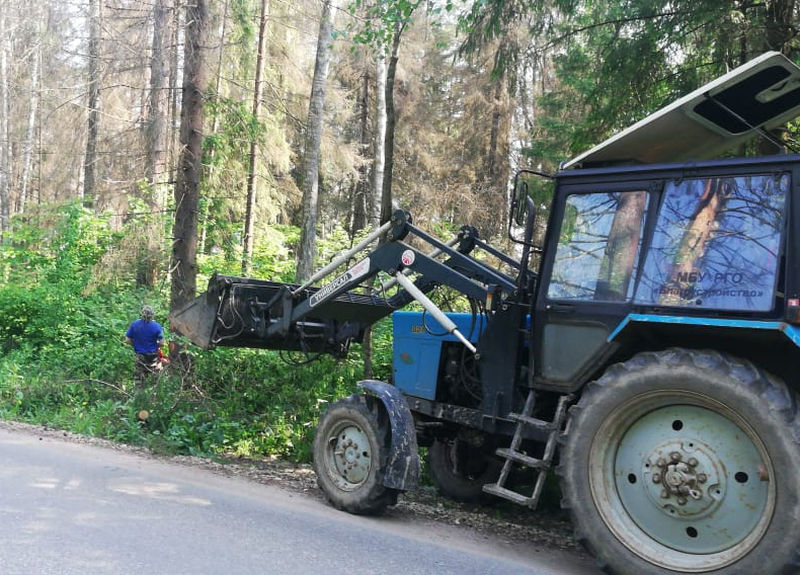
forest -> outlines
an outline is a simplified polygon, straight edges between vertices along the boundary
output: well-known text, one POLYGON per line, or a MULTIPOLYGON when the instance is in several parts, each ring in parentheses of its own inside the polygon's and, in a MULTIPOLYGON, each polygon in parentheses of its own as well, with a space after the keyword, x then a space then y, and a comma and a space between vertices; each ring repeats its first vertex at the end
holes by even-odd
MULTIPOLYGON (((201 292, 213 272, 289 282, 303 280, 400 208, 412 213, 415 224, 446 240, 463 224, 476 225, 483 238, 506 242, 510 180, 521 167, 553 173, 565 161, 709 80, 771 49, 800 62, 800 6, 793 0, 608 0, 212 0, 0 0, 0 417, 44 424, 173 452, 198 454, 271 455, 307 460, 315 421, 327 402, 351 392, 366 371, 381 380, 390 377, 390 324, 378 323, 367 341, 343 360, 324 358, 311 362, 270 351, 239 349, 200 350, 183 344, 157 382, 145 388, 133 387, 133 351, 122 343, 126 329, 144 304, 153 305, 159 322, 201 292)), ((778 135, 791 140, 796 125, 778 135)))

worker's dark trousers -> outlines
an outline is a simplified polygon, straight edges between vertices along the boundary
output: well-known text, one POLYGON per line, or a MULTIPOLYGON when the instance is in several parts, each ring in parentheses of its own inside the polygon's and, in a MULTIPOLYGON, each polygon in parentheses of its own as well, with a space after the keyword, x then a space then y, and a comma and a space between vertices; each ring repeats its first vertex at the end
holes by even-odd
POLYGON ((135 357, 135 363, 134 378, 136 386, 141 386, 145 384, 150 377, 158 370, 159 364, 159 359, 157 353, 149 353, 139 354, 137 353, 135 357))

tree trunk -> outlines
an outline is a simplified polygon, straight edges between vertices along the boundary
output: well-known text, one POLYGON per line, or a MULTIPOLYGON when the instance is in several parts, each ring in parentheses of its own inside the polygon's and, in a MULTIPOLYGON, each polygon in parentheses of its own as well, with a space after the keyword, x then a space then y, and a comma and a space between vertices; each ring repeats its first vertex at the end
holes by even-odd
POLYGON ((170 310, 175 311, 194 298, 196 290, 197 213, 201 170, 204 110, 203 99, 207 86, 205 67, 205 57, 207 26, 207 9, 206 0, 196 0, 186 6, 186 26, 184 44, 184 64, 180 134, 181 150, 177 180, 174 190, 175 208, 175 221, 173 230, 172 275, 170 310))
POLYGON ((159 247, 163 233, 159 215, 165 207, 165 182, 167 171, 167 141, 169 82, 170 73, 166 44, 170 36, 170 25, 168 0, 155 0, 153 11, 153 27, 149 93, 147 103, 148 112, 145 127, 146 158, 145 163, 145 176, 150 189, 146 199, 151 214, 148 218, 148 229, 147 236, 142 243, 137 265, 137 285, 152 286, 156 284, 159 266, 159 247))
MULTIPOLYGON (((219 50, 214 81, 214 89, 212 97, 219 102, 222 86, 222 74, 224 62, 225 50, 228 34, 228 26, 230 6, 230 0, 224 0, 222 15, 222 20, 219 41, 219 50)), ((209 202, 203 204, 202 212, 199 216, 199 242, 198 251, 205 254, 207 240, 209 220, 209 202)), ((218 134, 220 113, 216 113, 213 117, 210 133, 213 135, 218 134)), ((212 175, 214 170, 213 161, 210 161, 207 167, 209 179, 212 175)), ((213 146, 209 152, 209 159, 213 160, 215 153, 213 146)))
MULTIPOLYGON (((215 84, 213 97, 219 100, 222 82, 222 71, 224 60, 226 37, 227 39, 227 28, 229 8, 229 0, 225 0, 223 8, 222 25, 219 42, 220 46, 215 79, 215 84)), ((215 114, 213 118, 211 133, 215 135, 219 127, 219 114, 215 114)))
POLYGON ((376 108, 374 146, 373 180, 372 193, 370 199, 370 223, 373 229, 380 227, 381 201, 384 177, 385 162, 386 116, 386 63, 385 56, 382 52, 377 56, 376 79, 376 108))
MULTIPOLYGON (((369 176, 367 163, 362 161, 359 170, 359 180, 356 186, 353 209, 353 220, 352 233, 353 237, 366 227, 372 211, 372 204, 376 203, 374 200, 370 201, 370 197, 375 195, 370 193, 369 176)), ((366 157, 370 146, 369 121, 369 96, 370 74, 365 68, 362 79, 362 88, 360 98, 360 141, 362 158, 366 157)), ((364 331, 362 343, 364 374, 364 379, 372 379, 372 360, 373 356, 372 341, 372 329, 369 325, 364 331)))
POLYGON ((100 117, 100 44, 102 9, 102 0, 90 0, 90 34, 88 51, 89 55, 88 68, 89 77, 88 86, 88 126, 86 148, 84 162, 83 203, 87 207, 94 207, 97 193, 96 184, 97 151, 100 117))
MULTIPOLYGON (((778 51, 790 56, 790 40, 795 37, 796 31, 794 17, 796 0, 768 0, 766 4, 766 30, 763 51, 771 50, 778 51)), ((784 147, 779 147, 765 138, 760 138, 758 144, 759 153, 763 155, 785 153, 784 147)), ((783 126, 772 131, 772 135, 779 141, 785 140, 788 134, 786 128, 783 126)))
POLYGON ((145 169, 145 175, 149 183, 153 188, 153 201, 152 206, 156 211, 164 208, 163 184, 166 172, 167 126, 170 69, 166 44, 170 34, 168 0, 155 0, 153 11, 153 26, 152 49, 150 72, 150 89, 148 103, 149 111, 146 127, 146 135, 147 155, 145 169))
POLYGON ((796 33, 796 23, 794 20, 795 6, 796 4, 795 0, 768 0, 766 3, 767 22, 766 23, 766 49, 787 53, 789 46, 789 41, 795 37, 796 33))
POLYGON ((708 179, 703 195, 699 198, 698 205, 682 238, 670 273, 668 281, 665 285, 666 289, 659 299, 659 304, 674 305, 682 301, 681 292, 692 287, 693 282, 681 279, 690 275, 695 269, 696 264, 705 254, 708 242, 713 232, 717 218, 723 206, 723 187, 720 179, 708 179))
MULTIPOLYGON (((353 236, 366 227, 369 207, 369 192, 368 165, 363 159, 358 169, 359 177, 355 187, 352 210, 353 216, 351 232, 353 236)), ((362 78, 362 87, 359 99, 360 117, 360 154, 362 159, 367 157, 370 145, 370 139, 368 119, 370 77, 368 71, 364 70, 362 78)))
POLYGON ((30 95, 28 119, 23 146, 23 163, 21 177, 19 196, 17 204, 17 212, 24 213, 30 182, 33 163, 33 157, 34 139, 36 135, 37 118, 39 102, 39 74, 41 62, 41 38, 38 39, 40 43, 32 57, 30 77, 30 95))
POLYGON ((506 191, 508 180, 507 157, 510 124, 508 116, 507 83, 507 77, 504 72, 501 77, 495 80, 492 102, 492 115, 489 146, 483 167, 484 173, 482 179, 484 183, 483 192, 488 196, 479 199, 487 208, 485 229, 480 230, 489 238, 502 233, 507 229, 507 219, 508 207, 506 201, 506 191))
POLYGON ((612 222, 598 280, 598 284, 595 297, 599 299, 618 301, 624 301, 628 293, 641 235, 642 215, 645 211, 646 193, 642 192, 621 194, 612 222))
POLYGON ((297 280, 302 281, 311 276, 314 269, 314 258, 316 250, 316 227, 318 215, 319 171, 320 152, 326 82, 329 62, 329 47, 332 37, 332 0, 324 0, 321 18, 306 131, 304 154, 303 207, 303 220, 298 257, 297 280))
POLYGON ((176 0, 171 17, 171 39, 169 53, 170 64, 169 87, 170 100, 168 118, 168 167, 170 175, 169 181, 173 183, 178 179, 176 175, 179 151, 178 145, 179 141, 179 132, 174 129, 175 124, 178 113, 178 84, 179 62, 179 46, 181 42, 181 12, 180 8, 181 0, 176 0))
POLYGON ((11 142, 9 136, 9 112, 10 108, 9 95, 8 66, 8 52, 11 45, 10 39, 7 37, 8 33, 6 18, 7 11, 7 2, 0 2, 0 9, 0 143, 0 233, 4 236, 9 227, 10 208, 9 203, 9 192, 11 172, 11 142))
POLYGON ((380 223, 384 223, 390 220, 393 212, 392 197, 392 187, 394 144, 396 117, 394 102, 394 84, 399 52, 399 47, 404 25, 399 23, 395 25, 390 57, 386 75, 386 114, 385 157, 385 165, 381 199, 381 210, 380 223))
MULTIPOLYGON (((255 216, 255 209, 257 197, 258 143, 257 138, 253 135, 250 144, 246 197, 246 210, 244 226, 242 272, 246 277, 250 273, 253 251, 255 216)), ((254 120, 258 121, 260 116, 263 87, 262 79, 266 48, 266 24, 268 16, 269 5, 268 0, 261 0, 261 10, 258 47, 252 112, 254 120)))

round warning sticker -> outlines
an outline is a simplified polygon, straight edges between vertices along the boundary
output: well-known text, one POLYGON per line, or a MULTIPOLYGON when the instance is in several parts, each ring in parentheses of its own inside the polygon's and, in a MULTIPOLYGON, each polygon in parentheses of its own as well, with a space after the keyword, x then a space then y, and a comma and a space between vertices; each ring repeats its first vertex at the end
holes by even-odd
POLYGON ((410 249, 403 251, 401 258, 401 263, 405 266, 409 266, 413 264, 415 260, 415 252, 410 249))

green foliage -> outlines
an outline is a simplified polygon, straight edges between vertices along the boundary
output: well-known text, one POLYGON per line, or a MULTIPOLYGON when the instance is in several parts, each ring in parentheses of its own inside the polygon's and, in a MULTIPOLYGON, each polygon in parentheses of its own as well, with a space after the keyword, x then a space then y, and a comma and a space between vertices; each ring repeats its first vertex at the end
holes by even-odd
POLYGON ((97 263, 115 238, 110 229, 107 216, 97 216, 76 201, 71 203, 39 206, 24 214, 15 215, 12 221, 11 241, 0 245, 0 269, 4 278, 17 284, 40 282, 67 282, 76 287, 88 279, 92 266, 97 263))
MULTIPOLYGON (((252 275, 259 278, 267 278, 273 281, 291 282, 294 278, 295 270, 295 258, 293 250, 299 240, 299 228, 291 226, 273 225, 263 228, 260 232, 251 263, 252 275)), ((201 254, 198 259, 198 267, 200 276, 199 285, 203 284, 213 273, 228 275, 241 275, 242 250, 240 245, 228 245, 226 249, 215 249, 209 254, 201 254)))
MULTIPOLYGON (((329 401, 354 392, 356 383, 362 376, 363 363, 358 345, 347 359, 338 361, 326 356, 306 366, 295 363, 305 359, 270 351, 223 348, 207 352, 189 348, 194 357, 194 376, 191 383, 169 368, 143 389, 133 387, 133 350, 121 344, 127 327, 145 301, 155 307, 157 318, 166 323, 168 291, 137 289, 134 283, 99 282, 92 272, 105 255, 118 251, 125 238, 109 231, 108 219, 91 217, 78 205, 50 207, 16 222, 10 243, 1 247, 0 262, 7 277, 16 280, 0 285, 0 417, 59 427, 81 433, 144 446, 164 452, 202 455, 283 456, 308 461, 316 420, 329 401), (141 422, 138 413, 146 409, 148 417, 141 422)), ((292 248, 300 234, 295 227, 276 226, 268 229, 254 256, 255 275, 275 280, 290 280, 295 272, 292 248)), ((391 376, 390 322, 376 326, 374 354, 378 378, 391 376)), ((239 261, 221 254, 201 257, 201 271, 238 271, 239 261)), ((324 258, 343 248, 348 239, 342 230, 319 244, 324 258)))

